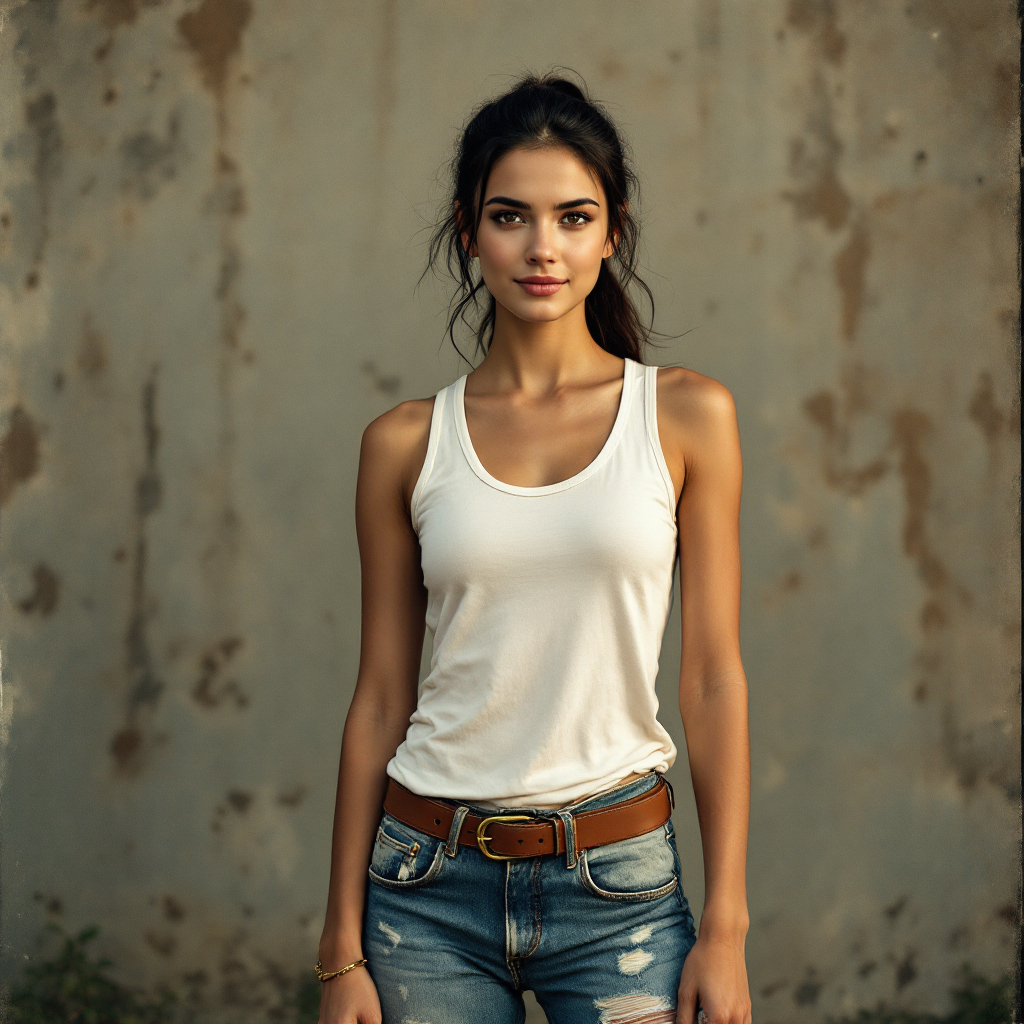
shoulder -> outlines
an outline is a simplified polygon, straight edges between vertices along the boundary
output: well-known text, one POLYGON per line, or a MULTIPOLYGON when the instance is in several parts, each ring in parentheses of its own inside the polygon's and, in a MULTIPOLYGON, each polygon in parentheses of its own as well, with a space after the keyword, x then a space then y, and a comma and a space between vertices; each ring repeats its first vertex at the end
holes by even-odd
POLYGON ((381 480, 386 479, 398 485, 407 496, 422 466, 427 451, 434 398, 405 401, 372 421, 363 432, 360 451, 360 474, 381 480))
POLYGON ((434 398, 406 400, 370 422, 364 430, 362 438, 362 452, 364 457, 385 457, 391 459, 418 445, 420 441, 425 442, 429 432, 434 398))
POLYGON ((690 436, 695 434, 703 436, 735 431, 736 409, 732 394, 725 386, 715 379, 682 367, 665 367, 659 369, 657 390, 659 421, 674 431, 690 436))

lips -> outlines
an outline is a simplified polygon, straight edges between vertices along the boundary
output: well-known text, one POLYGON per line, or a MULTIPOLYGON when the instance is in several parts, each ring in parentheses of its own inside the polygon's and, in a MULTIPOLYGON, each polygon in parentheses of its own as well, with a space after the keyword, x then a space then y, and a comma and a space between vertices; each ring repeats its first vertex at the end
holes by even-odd
POLYGON ((549 296, 555 294, 563 285, 567 283, 567 279, 560 279, 555 277, 538 275, 515 280, 528 294, 536 296, 549 296))

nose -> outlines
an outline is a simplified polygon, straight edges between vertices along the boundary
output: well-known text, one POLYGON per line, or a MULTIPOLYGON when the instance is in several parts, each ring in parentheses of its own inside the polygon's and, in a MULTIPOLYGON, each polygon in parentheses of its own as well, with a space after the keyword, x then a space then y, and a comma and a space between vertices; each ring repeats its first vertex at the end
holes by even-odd
POLYGON ((541 266, 558 262, 554 244, 554 230, 552 226, 544 223, 543 219, 538 219, 531 233, 530 242, 526 255, 527 262, 535 266, 541 266))

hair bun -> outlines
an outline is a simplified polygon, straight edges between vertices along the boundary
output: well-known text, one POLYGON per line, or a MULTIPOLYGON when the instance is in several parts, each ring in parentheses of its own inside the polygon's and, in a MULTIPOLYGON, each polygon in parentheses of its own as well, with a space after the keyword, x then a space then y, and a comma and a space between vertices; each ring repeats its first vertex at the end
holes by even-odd
POLYGON ((583 91, 574 83, 566 79, 559 77, 544 77, 539 80, 538 84, 544 87, 585 102, 589 102, 583 91))

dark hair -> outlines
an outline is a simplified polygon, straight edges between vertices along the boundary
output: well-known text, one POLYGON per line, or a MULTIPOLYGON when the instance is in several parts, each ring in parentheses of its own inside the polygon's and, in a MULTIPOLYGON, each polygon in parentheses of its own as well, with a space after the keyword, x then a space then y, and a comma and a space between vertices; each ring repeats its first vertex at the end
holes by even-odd
POLYGON ((476 333, 476 351, 485 355, 493 338, 496 304, 492 296, 477 323, 473 323, 469 315, 479 310, 483 279, 476 274, 461 237, 465 231, 473 242, 482 216, 485 185, 496 162, 509 151, 521 147, 563 146, 575 153, 601 182, 609 206, 609 232, 617 241, 614 255, 615 271, 603 259, 597 283, 585 300, 586 324, 591 335, 600 346, 615 355, 641 361, 651 333, 627 291, 632 284, 646 295, 653 316, 653 295, 636 270, 639 225, 633 213, 639 192, 625 143, 607 113, 578 86, 564 78, 550 75, 522 77, 507 93, 478 107, 464 128, 451 167, 451 184, 442 219, 434 229, 429 246, 427 271, 442 264, 458 286, 450 305, 447 333, 459 354, 464 356, 455 337, 456 324, 460 319, 476 333))

